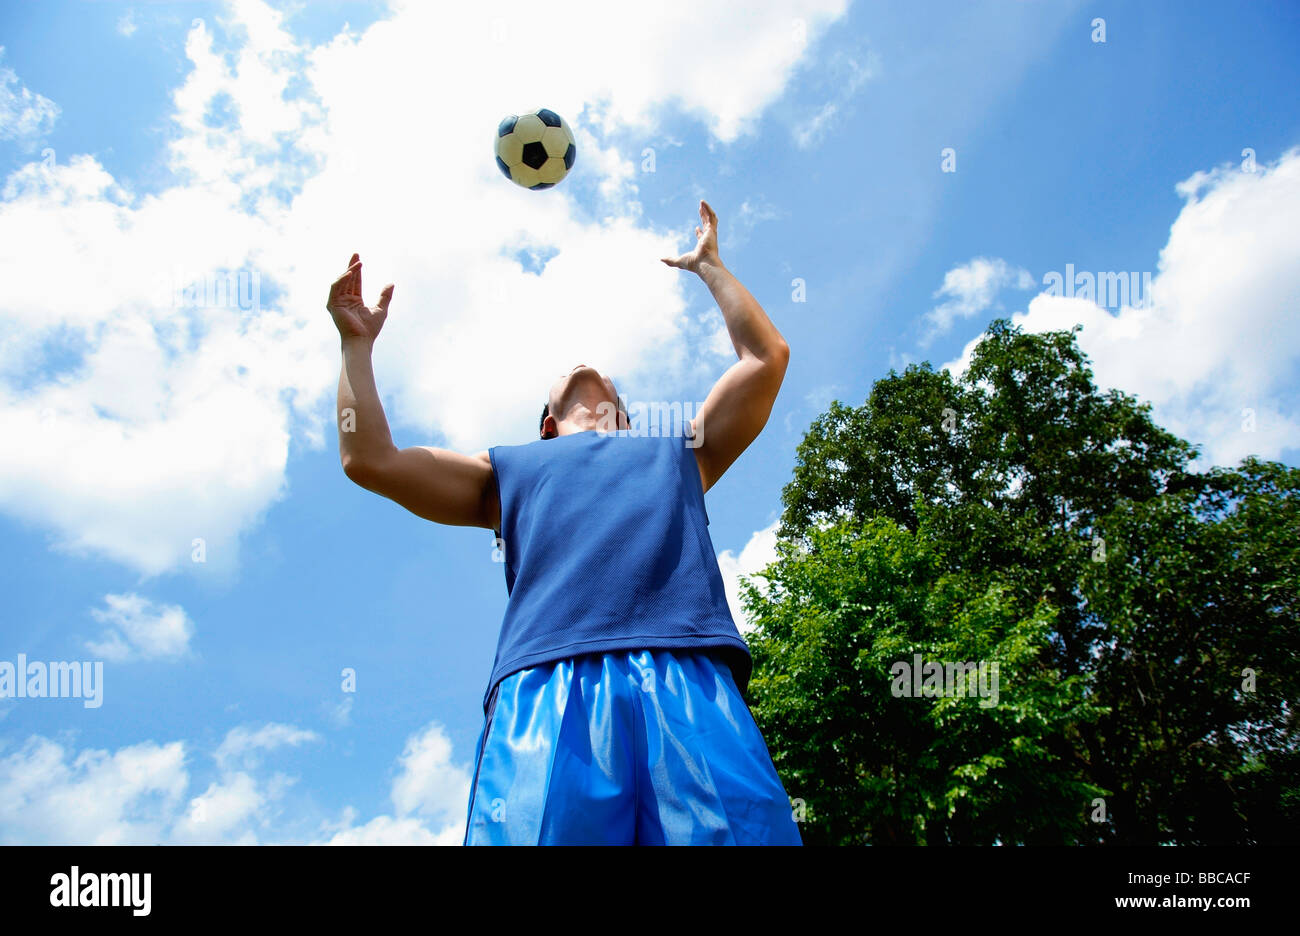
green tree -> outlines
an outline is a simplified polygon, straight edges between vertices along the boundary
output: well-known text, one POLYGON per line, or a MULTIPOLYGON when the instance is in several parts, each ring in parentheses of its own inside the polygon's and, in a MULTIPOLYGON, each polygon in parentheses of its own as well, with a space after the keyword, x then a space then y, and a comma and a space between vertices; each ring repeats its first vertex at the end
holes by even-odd
POLYGON ((778 561, 764 573, 768 588, 746 587, 744 599, 756 622, 751 705, 792 795, 806 802, 805 840, 828 842, 1246 842, 1295 835, 1299 813, 1295 775, 1300 521, 1300 472, 1249 459, 1238 469, 1192 472, 1195 448, 1154 424, 1149 407, 1118 391, 1099 392, 1073 332, 1026 334, 1000 319, 992 323, 960 380, 923 364, 880 380, 859 409, 835 403, 809 428, 784 497, 778 561), (996 707, 968 697, 900 698, 892 693, 890 667, 919 653, 925 660, 997 662, 1002 689, 996 707))

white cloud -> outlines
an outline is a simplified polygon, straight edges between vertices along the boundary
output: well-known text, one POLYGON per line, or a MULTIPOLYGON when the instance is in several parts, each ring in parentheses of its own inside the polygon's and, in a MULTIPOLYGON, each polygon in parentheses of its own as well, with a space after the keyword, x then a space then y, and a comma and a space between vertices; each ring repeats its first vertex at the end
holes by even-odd
POLYGON ((838 111, 837 105, 832 102, 824 102, 812 116, 794 128, 793 135, 797 146, 801 149, 809 149, 821 140, 829 126, 832 119, 838 111))
POLYGON ((400 762, 402 770, 393 784, 392 798, 399 815, 415 814, 419 816, 445 820, 466 808, 469 791, 470 777, 463 767, 451 764, 451 744, 440 724, 430 723, 423 732, 408 739, 400 762))
POLYGON ((830 97, 807 119, 794 125, 791 130, 796 146, 802 149, 808 149, 820 143, 832 126, 836 117, 849 110, 852 99, 867 81, 880 72, 880 57, 873 51, 867 50, 852 54, 843 50, 837 50, 826 57, 819 76, 819 83, 830 97))
MULTIPOLYGON (((620 123, 640 130, 654 127, 653 112, 670 100, 705 121, 712 135, 724 143, 757 131, 755 115, 780 95, 796 66, 830 23, 845 14, 845 0, 808 0, 780 5, 757 5, 746 10, 743 28, 737 28, 735 6, 727 3, 669 2, 656 4, 653 14, 636 18, 635 55, 628 55, 626 12, 616 5, 587 0, 564 5, 569 18, 553 22, 548 34, 548 84, 554 88, 570 87, 572 96, 591 95, 596 123, 605 131, 620 123), (796 21, 802 21, 805 42, 797 41, 796 21), (707 37, 708 54, 699 54, 700 37, 707 37)), ((514 49, 531 27, 533 4, 493 4, 486 17, 502 21, 502 47, 514 49)), ((496 65, 531 72, 534 66, 526 56, 512 56, 518 61, 506 63, 503 55, 492 56, 496 65)), ((428 12, 441 25, 446 15, 440 7, 428 12)), ((475 14, 470 14, 472 31, 482 31, 475 14)), ((464 33, 448 31, 459 40, 464 33)))
POLYGON ((171 840, 183 842, 221 842, 233 839, 232 844, 257 844, 257 836, 249 826, 269 799, 268 795, 259 790, 255 779, 248 773, 238 772, 211 783, 203 793, 190 799, 186 812, 177 817, 171 830, 171 840))
POLYGON ((24 746, 0 761, 0 842, 7 844, 159 844, 216 843, 258 844, 257 828, 266 828, 272 816, 267 807, 281 798, 294 780, 279 773, 259 782, 251 773, 224 771, 200 793, 186 800, 192 777, 186 768, 186 746, 181 740, 163 744, 148 741, 123 747, 114 752, 90 749, 78 751, 41 736, 31 736, 24 746))
POLYGON ((471 452, 530 432, 533 406, 553 380, 556 360, 592 360, 606 373, 627 375, 629 395, 660 400, 708 353, 682 345, 689 282, 657 259, 684 246, 682 237, 640 224, 633 163, 601 140, 615 128, 654 129, 657 113, 670 104, 699 117, 721 141, 752 131, 763 108, 782 93, 804 50, 789 42, 792 18, 803 17, 811 39, 844 11, 843 0, 806 0, 783 11, 757 10, 738 31, 730 4, 680 1, 661 5, 638 27, 637 55, 627 55, 619 11, 597 1, 569 5, 547 33, 545 101, 520 100, 520 88, 536 88, 536 61, 502 35, 530 20, 533 6, 394 4, 389 19, 310 49, 284 30, 281 13, 255 0, 240 0, 220 19, 191 27, 185 47, 192 69, 175 93, 169 161, 178 183, 145 197, 126 190, 92 157, 75 155, 51 167, 30 164, 7 178, 0 208, 0 239, 23 247, 0 256, 7 291, 0 303, 0 435, 36 441, 0 450, 0 510, 51 533, 54 548, 76 556, 104 556, 149 576, 183 568, 233 576, 240 539, 283 493, 291 437, 319 450, 330 446, 339 361, 337 334, 323 306, 328 287, 355 249, 365 261, 365 298, 372 302, 384 281, 397 283, 389 320, 376 346, 376 373, 397 444, 424 442, 440 430, 448 447, 471 452), (501 180, 484 141, 501 114, 541 104, 562 112, 578 130, 578 167, 563 187, 529 193, 501 180), (172 302, 172 287, 239 273, 259 278, 258 302, 172 302), (540 276, 522 269, 511 255, 522 246, 559 249, 540 276), (689 40, 710 35, 707 56, 689 40), (206 564, 189 561, 201 542, 206 564))
MULTIPOLYGON (((755 629, 745 615, 741 600, 740 576, 752 576, 777 560, 776 544, 779 521, 775 521, 767 528, 754 532, 738 556, 729 549, 718 554, 717 558, 730 610, 739 630, 744 635, 755 629)), ((767 583, 763 578, 754 577, 750 580, 762 593, 766 593, 767 583)))
MULTIPOLYGON (((12 69, 0 67, 0 140, 11 140, 24 150, 31 150, 45 134, 49 133, 60 113, 58 105, 41 94, 33 92, 24 85, 12 69)), ((0 56, 4 55, 4 47, 0 45, 0 56)))
POLYGON ((189 780, 184 764, 184 746, 179 742, 162 745, 149 742, 123 747, 114 752, 89 749, 74 753, 48 738, 32 736, 25 745, 0 760, 0 842, 7 844, 153 844, 163 839, 170 814, 177 808, 189 780))
POLYGON ((1033 288, 1035 281, 1028 271, 1013 267, 1000 258, 977 257, 965 264, 952 268, 946 273, 941 288, 934 293, 935 298, 945 297, 945 301, 923 316, 928 328, 920 343, 925 347, 936 337, 948 331, 956 319, 967 319, 983 312, 994 304, 997 294, 1004 288, 1010 286, 1023 290, 1033 288))
POLYGON ((360 826, 350 824, 355 815, 355 810, 348 810, 345 814, 343 828, 327 840, 312 844, 343 846, 370 845, 461 845, 464 840, 464 822, 458 828, 449 826, 436 833, 430 830, 418 820, 410 817, 397 819, 383 814, 360 826))
POLYGON ((355 811, 346 811, 341 825, 324 829, 326 834, 333 833, 323 844, 434 844, 459 845, 464 841, 466 816, 472 778, 467 767, 453 762, 451 745, 440 722, 430 722, 425 728, 409 737, 399 761, 399 771, 392 785, 391 797, 395 808, 395 816, 380 815, 361 826, 354 826, 355 811))
POLYGON ((747 243, 755 227, 764 222, 779 219, 783 216, 780 210, 759 194, 750 199, 745 199, 735 211, 733 217, 725 219, 719 214, 720 240, 719 244, 720 252, 734 249, 747 243))
POLYGON ((128 9, 118 20, 116 24, 116 29, 119 34, 128 38, 132 36, 138 29, 138 25, 134 18, 135 14, 133 9, 128 9))
POLYGON ((117 662, 133 660, 181 657, 189 651, 189 642, 195 630, 182 607, 175 605, 158 605, 136 594, 108 594, 103 597, 108 609, 91 609, 91 616, 108 627, 99 641, 87 641, 86 648, 107 660, 117 662))
POLYGON ((325 704, 326 719, 336 728, 343 728, 351 725, 351 714, 354 704, 354 695, 348 692, 337 705, 325 704))
POLYGON ((314 732, 291 725, 279 723, 269 723, 253 731, 245 726, 239 726, 230 730, 214 754, 214 759, 220 768, 226 770, 237 764, 249 768, 256 766, 260 761, 262 752, 285 746, 297 746, 307 742, 320 741, 320 736, 314 732))
MULTIPOLYGON (((198 788, 186 765, 187 745, 179 740, 164 744, 147 741, 110 751, 76 748, 37 735, 0 758, 0 844, 249 844, 301 840, 284 832, 284 826, 316 812, 309 802, 294 802, 287 794, 299 779, 279 772, 261 774, 260 753, 318 738, 315 733, 289 725, 271 723, 256 729, 241 727, 231 730, 212 756, 219 774, 198 788)), ((344 807, 340 823, 325 823, 315 844, 461 844, 470 783, 469 768, 456 763, 442 726, 434 721, 408 737, 391 789, 395 815, 380 815, 358 827, 356 808, 344 807)))
MULTIPOLYGON (((1270 166, 1260 165, 1254 173, 1228 167, 1195 174, 1176 188, 1187 202, 1174 222, 1151 283, 1149 299, 1142 307, 1125 306, 1113 314, 1086 299, 1041 294, 1011 320, 1029 332, 1065 330, 1082 323, 1079 345, 1090 358, 1097 383, 1102 388, 1116 388, 1153 404, 1153 418, 1172 432, 1203 447, 1200 462, 1231 466, 1248 454, 1277 459, 1284 448, 1300 445, 1300 428, 1294 407, 1300 350, 1300 331, 1293 322, 1300 292, 1300 243, 1294 236, 1295 218, 1300 217, 1300 150, 1291 150, 1270 166), (1255 411, 1254 431, 1247 431, 1246 410, 1255 411)), ((978 337, 947 368, 958 374, 967 368, 978 337)))

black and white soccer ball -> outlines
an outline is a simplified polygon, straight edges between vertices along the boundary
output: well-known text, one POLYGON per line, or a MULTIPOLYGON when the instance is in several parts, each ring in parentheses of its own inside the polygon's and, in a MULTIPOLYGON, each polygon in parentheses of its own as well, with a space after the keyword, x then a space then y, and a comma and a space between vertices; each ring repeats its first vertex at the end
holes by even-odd
POLYGON ((572 167, 576 156, 576 146, 571 128, 560 116, 548 109, 543 108, 527 114, 508 116, 500 122, 495 142, 496 163, 506 177, 517 184, 533 190, 547 189, 561 181, 572 167))

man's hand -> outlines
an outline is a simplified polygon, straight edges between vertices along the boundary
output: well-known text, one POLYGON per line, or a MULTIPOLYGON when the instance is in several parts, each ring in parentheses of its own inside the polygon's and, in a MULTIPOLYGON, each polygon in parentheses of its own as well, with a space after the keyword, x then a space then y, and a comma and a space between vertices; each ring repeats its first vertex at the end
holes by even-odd
POLYGON ((696 226, 697 245, 695 249, 674 259, 670 258, 661 258, 662 262, 670 266, 699 273, 702 264, 707 263, 718 267, 722 264, 718 256, 717 235, 717 215, 705 201, 701 199, 699 211, 703 227, 696 226))
POLYGON ((367 308, 362 300, 361 285, 361 263, 358 254, 353 253, 348 271, 332 283, 326 306, 333 318, 343 340, 358 338, 367 339, 372 342, 378 335, 386 319, 394 285, 389 283, 381 292, 378 303, 373 309, 367 308))

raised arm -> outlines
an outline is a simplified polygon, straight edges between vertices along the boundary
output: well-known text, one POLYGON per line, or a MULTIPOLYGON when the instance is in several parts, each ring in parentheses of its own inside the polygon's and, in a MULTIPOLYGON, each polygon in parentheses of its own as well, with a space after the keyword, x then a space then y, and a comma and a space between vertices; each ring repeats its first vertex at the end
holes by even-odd
POLYGON ((709 288, 722 313, 738 359, 717 381, 691 424, 698 440, 696 455, 705 492, 710 488, 758 435, 767 422, 785 374, 789 358, 789 346, 751 294, 721 263, 717 248, 717 216, 706 202, 700 201, 701 227, 696 228, 698 242, 694 251, 677 258, 661 258, 665 264, 697 273, 709 288))
POLYGON ((332 285, 327 306, 340 331, 343 361, 338 392, 338 422, 341 463, 348 478, 370 491, 385 496, 419 516, 438 523, 499 529, 500 509, 487 451, 474 456, 423 446, 398 450, 394 445, 378 393, 372 366, 373 345, 385 320, 394 286, 384 287, 378 306, 369 310, 361 301, 361 262, 354 253, 349 270, 332 285))

